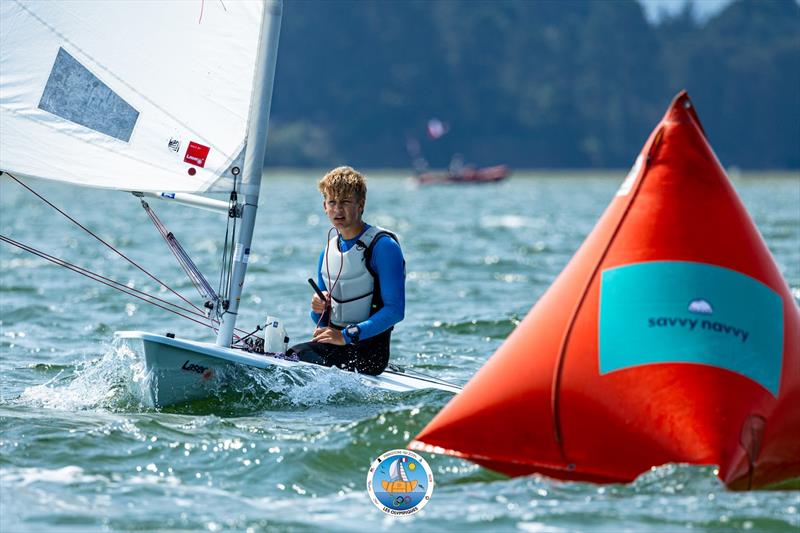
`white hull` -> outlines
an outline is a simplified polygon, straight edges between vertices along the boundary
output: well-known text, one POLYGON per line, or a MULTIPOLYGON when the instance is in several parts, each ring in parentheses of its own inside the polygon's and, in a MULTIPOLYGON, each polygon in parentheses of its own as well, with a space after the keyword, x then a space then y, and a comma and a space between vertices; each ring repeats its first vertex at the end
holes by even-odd
MULTIPOLYGON (((144 348, 144 362, 146 375, 143 384, 144 402, 152 407, 161 407, 196 399, 206 398, 220 388, 230 367, 240 365, 263 369, 271 366, 296 367, 301 365, 324 368, 310 363, 286 360, 270 355, 250 353, 239 350, 221 347, 214 344, 174 338, 140 331, 120 331, 114 333, 117 338, 141 340, 144 348)), ((395 392, 407 392, 428 389, 436 389, 454 393, 462 391, 460 387, 435 378, 390 365, 380 376, 357 375, 364 384, 395 392)))

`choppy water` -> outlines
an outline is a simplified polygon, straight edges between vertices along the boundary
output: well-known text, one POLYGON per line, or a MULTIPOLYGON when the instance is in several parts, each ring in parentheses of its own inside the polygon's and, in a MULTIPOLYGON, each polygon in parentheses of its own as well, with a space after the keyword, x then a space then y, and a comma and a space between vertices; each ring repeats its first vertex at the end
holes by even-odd
MULTIPOLYGON (((0 338, 0 531, 219 530, 373 531, 377 529, 570 531, 793 530, 800 528, 800 493, 787 491, 732 493, 725 490, 710 467, 669 465, 649 471, 632 484, 603 486, 533 477, 508 479, 461 460, 427 455, 438 482, 430 503, 418 516, 402 519, 386 517, 369 502, 364 481, 371 461, 386 450, 403 447, 448 400, 449 394, 434 392, 395 395, 363 387, 351 375, 335 371, 267 372, 240 376, 239 385, 214 398, 159 411, 142 408, 134 384, 137 355, 111 340, 116 329, 140 329, 210 340, 205 329, 0 243, 2 331, 0 338)), ((395 174, 371 180, 366 219, 399 232, 408 264, 407 317, 393 336, 393 361, 461 384, 467 381, 516 325, 569 259, 614 195, 624 173, 612 177, 559 175, 517 176, 498 186, 416 188, 395 174)), ((278 172, 265 183, 240 320, 242 327, 257 324, 268 313, 282 317, 295 342, 305 337, 312 327, 307 317, 308 284, 327 230, 313 173, 278 172)), ((85 190, 34 181, 32 185, 183 294, 195 295, 135 199, 123 193, 85 190)), ((1 233, 143 290, 157 292, 153 283, 4 176, 0 180, 1 233)), ((796 298, 800 301, 800 177, 741 177, 734 183, 764 236, 796 298)), ((220 215, 151 202, 215 285, 223 229, 220 215)))

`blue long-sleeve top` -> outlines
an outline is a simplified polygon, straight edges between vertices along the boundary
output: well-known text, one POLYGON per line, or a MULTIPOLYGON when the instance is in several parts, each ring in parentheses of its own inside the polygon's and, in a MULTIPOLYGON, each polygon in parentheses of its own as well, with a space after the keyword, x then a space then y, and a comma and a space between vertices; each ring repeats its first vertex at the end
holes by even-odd
MULTIPOLYGON (((370 265, 377 274, 383 303, 383 307, 367 319, 357 324, 360 329, 360 341, 382 333, 399 322, 404 318, 405 300, 405 264, 401 248, 395 240, 387 236, 382 236, 374 244, 370 265)), ((352 239, 339 238, 339 246, 342 251, 346 251, 350 249, 370 226, 365 224, 364 230, 357 236, 352 239)), ((317 282, 322 291, 327 290, 322 274, 325 248, 318 259, 317 274, 317 282)), ((319 322, 321 315, 311 311, 311 318, 315 324, 319 322)), ((343 330, 343 335, 346 343, 350 344, 352 340, 343 330)))

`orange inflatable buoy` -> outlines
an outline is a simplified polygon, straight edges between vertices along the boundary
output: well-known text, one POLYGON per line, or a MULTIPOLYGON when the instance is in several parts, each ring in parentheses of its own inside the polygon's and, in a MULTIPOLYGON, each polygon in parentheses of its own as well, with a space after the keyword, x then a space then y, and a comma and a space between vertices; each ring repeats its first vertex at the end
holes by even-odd
POLYGON ((522 322, 458 396, 454 397, 408 446, 413 449, 455 455, 512 476, 537 472, 557 478, 601 482, 629 482, 653 466, 669 463, 718 464, 720 479, 733 490, 762 487, 800 478, 800 312, 769 251, 713 153, 688 95, 681 91, 651 135, 609 207, 563 271, 522 322))

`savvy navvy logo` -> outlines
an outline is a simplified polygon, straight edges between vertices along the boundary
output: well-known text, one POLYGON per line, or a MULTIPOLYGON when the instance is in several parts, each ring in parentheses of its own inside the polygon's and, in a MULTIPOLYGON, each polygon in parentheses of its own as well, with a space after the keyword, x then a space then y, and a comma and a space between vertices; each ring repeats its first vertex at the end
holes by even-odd
POLYGON ((423 508, 429 501, 434 487, 434 481, 432 472, 426 461, 419 455, 411 451, 398 449, 389 451, 380 456, 372 463, 367 476, 367 490, 373 503, 383 512, 390 515, 401 516, 414 514, 423 508))
MULTIPOLYGON (((679 316, 652 316, 647 319, 649 328, 668 327, 688 328, 691 332, 698 328, 724 334, 730 334, 737 338, 741 338, 741 342, 746 342, 750 334, 747 330, 737 327, 733 325, 707 319, 703 319, 679 316)), ((688 310, 695 314, 706 315, 710 316, 713 312, 713 308, 707 300, 701 299, 694 299, 689 303, 688 310)))
POLYGON ((610 268, 603 271, 601 277, 599 316, 599 369, 601 375, 650 364, 701 364, 737 373, 750 379, 777 396, 781 380, 784 330, 783 303, 780 295, 764 283, 739 272, 716 265, 681 261, 653 261, 610 268))

